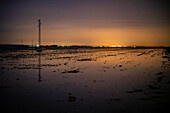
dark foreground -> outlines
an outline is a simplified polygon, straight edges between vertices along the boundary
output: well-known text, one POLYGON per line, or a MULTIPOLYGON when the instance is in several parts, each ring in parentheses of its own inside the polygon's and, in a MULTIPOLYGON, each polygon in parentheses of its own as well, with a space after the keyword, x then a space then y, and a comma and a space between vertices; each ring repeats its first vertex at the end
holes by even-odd
POLYGON ((86 48, 82 49, 65 49, 45 50, 41 53, 39 53, 34 50, 19 50, 11 51, 9 50, 1 51, 0 56, 0 93, 1 113, 9 112, 10 113, 168 113, 170 110, 169 106, 170 104, 170 61, 168 51, 168 49, 145 49, 130 49, 112 48, 90 49, 86 48))

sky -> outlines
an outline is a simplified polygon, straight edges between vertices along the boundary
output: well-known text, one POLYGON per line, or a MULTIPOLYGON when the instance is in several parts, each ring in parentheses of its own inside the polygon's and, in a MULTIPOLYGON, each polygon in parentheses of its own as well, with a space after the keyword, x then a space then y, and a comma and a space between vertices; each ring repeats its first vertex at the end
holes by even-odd
POLYGON ((34 44, 38 44, 38 24, 37 20, 41 18, 42 24, 42 44, 49 44, 72 45, 104 45, 108 46, 113 45, 140 46, 170 46, 170 7, 169 9, 170 3, 168 0, 0 0, 0 44, 21 44, 22 39, 24 44, 32 44, 32 39, 34 44))

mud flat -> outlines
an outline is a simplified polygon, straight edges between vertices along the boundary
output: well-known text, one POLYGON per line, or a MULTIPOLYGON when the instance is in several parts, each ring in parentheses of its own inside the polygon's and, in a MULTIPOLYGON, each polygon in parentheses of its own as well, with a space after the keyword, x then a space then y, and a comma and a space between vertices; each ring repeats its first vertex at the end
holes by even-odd
POLYGON ((39 54, 34 50, 19 50, 13 51, 7 50, 9 52, 1 51, 0 56, 0 90, 1 110, 6 112, 25 113, 145 113, 168 113, 170 109, 168 105, 170 105, 170 70, 169 49, 154 49, 150 48, 146 49, 129 49, 121 48, 94 49, 82 48, 76 49, 55 49, 45 50, 39 54))

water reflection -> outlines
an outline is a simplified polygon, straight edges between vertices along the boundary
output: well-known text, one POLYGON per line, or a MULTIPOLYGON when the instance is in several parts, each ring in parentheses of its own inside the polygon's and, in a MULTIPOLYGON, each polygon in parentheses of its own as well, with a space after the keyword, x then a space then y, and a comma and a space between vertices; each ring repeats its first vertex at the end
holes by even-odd
POLYGON ((41 77, 41 68, 42 70, 41 65, 41 52, 39 52, 38 55, 38 67, 39 71, 38 76, 39 80, 38 78, 38 82, 42 82, 41 77))
POLYGON ((154 111, 157 112, 161 112, 162 108, 166 113, 166 110, 169 106, 169 87, 170 81, 169 58, 169 54, 163 49, 105 49, 107 50, 99 49, 82 49, 78 50, 70 49, 60 49, 58 50, 43 50, 43 53, 34 51, 32 55, 30 51, 25 51, 13 52, 13 54, 7 53, 0 54, 1 63, 0 68, 0 89, 4 94, 0 99, 4 99, 5 107, 14 107, 16 112, 18 113, 20 109, 24 111, 32 113, 36 112, 45 113, 49 112, 66 113, 86 113, 90 112, 97 113, 105 112, 110 113, 116 111, 120 113, 129 112, 134 113, 139 111, 146 112, 154 111), (43 65, 43 71, 41 70, 43 65), (43 83, 42 80, 42 75, 43 77, 43 83), (29 101, 34 100, 36 101, 29 101))

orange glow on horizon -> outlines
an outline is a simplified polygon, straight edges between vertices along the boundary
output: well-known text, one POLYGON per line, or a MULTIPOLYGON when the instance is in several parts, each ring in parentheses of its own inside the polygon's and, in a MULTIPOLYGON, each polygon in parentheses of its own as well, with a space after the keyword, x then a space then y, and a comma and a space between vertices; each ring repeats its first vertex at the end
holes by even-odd
POLYGON ((160 45, 170 46, 168 42, 169 41, 168 37, 170 37, 170 36, 169 32, 167 28, 149 27, 123 27, 125 28, 121 28, 101 29, 92 29, 74 28, 58 30, 53 29, 55 30, 48 31, 48 30, 43 33, 43 39, 42 39, 44 44, 50 44, 69 45, 81 45, 108 46, 116 45, 117 47, 118 45, 125 46, 123 45, 129 46, 133 45, 134 46, 162 46, 160 45), (160 43, 161 41, 162 43, 162 44, 160 43))
MULTIPOLYGON (((90 28, 74 27, 64 25, 62 26, 65 26, 65 29, 50 29, 47 27, 42 26, 42 45, 80 45, 101 46, 170 46, 169 39, 170 35, 169 30, 170 28, 164 27, 136 27, 108 28, 103 29, 99 28, 91 29, 90 28)), ((33 40, 33 44, 37 45, 38 40, 37 31, 36 25, 34 29, 30 31, 26 31, 25 33, 18 33, 12 34, 11 38, 12 37, 19 39, 18 40, 11 42, 9 40, 9 43, 18 44, 22 43, 20 42, 22 36, 23 40, 24 45, 31 45, 32 43, 32 38, 33 40)))

